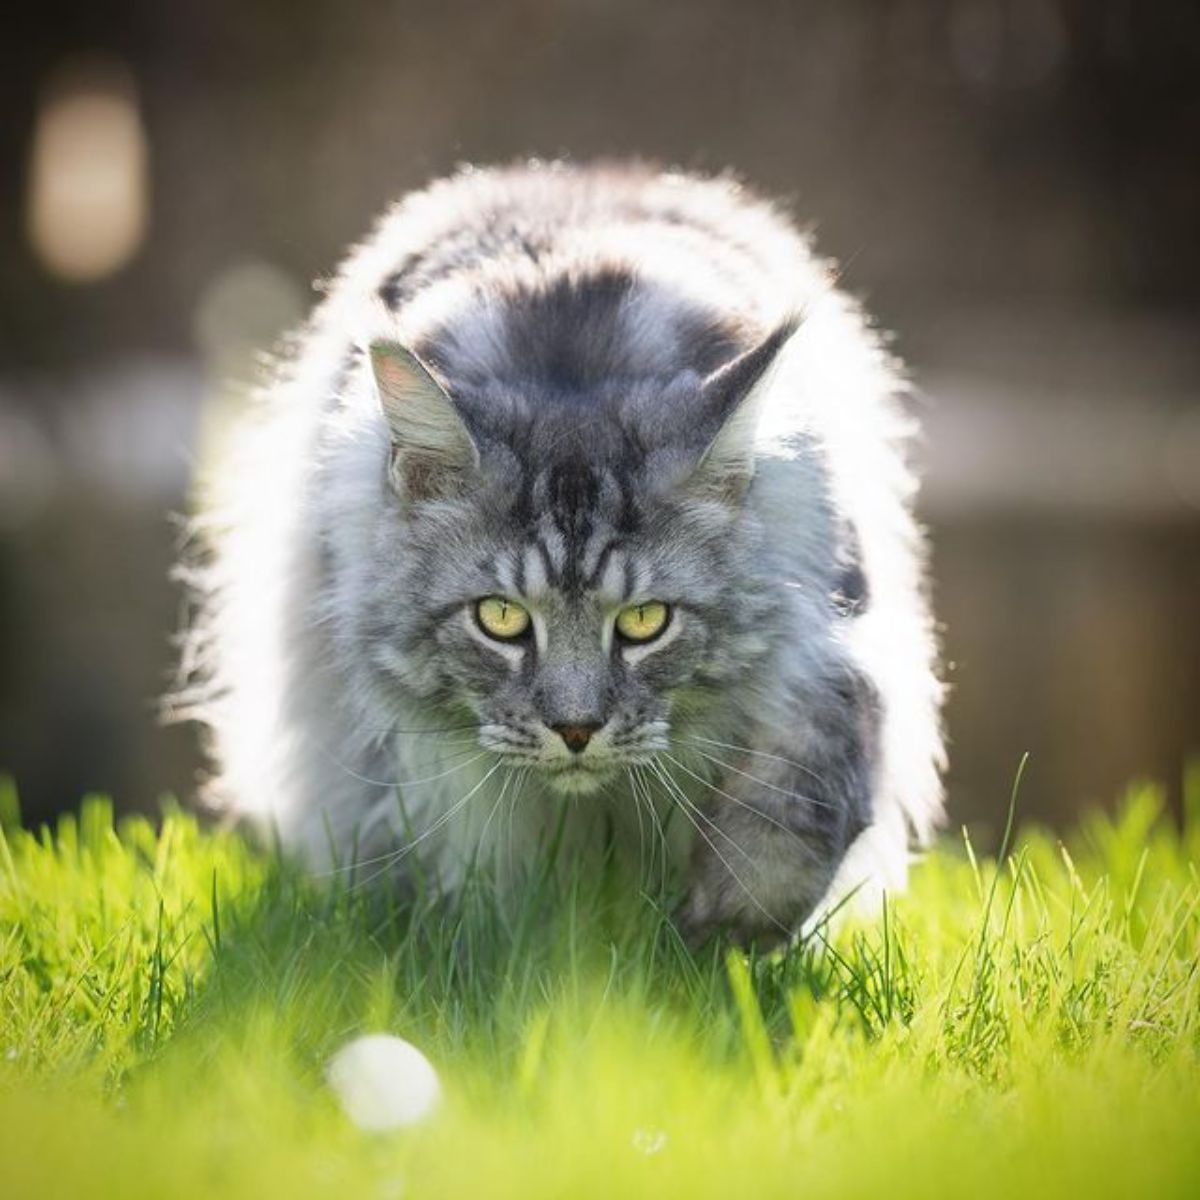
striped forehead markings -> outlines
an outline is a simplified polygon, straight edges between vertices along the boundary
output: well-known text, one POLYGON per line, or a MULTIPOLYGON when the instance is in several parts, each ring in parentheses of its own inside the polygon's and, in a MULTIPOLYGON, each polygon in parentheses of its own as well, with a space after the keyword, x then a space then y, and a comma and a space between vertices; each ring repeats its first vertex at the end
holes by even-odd
POLYGON ((548 589, 562 590, 583 589, 602 592, 622 598, 631 595, 638 581, 634 565, 625 552, 619 539, 597 534, 576 551, 564 538, 537 537, 508 552, 483 560, 480 566, 495 578, 500 592, 518 596, 532 596, 548 589))
POLYGON ((547 551, 538 539, 523 546, 517 557, 521 565, 523 595, 535 595, 555 585, 555 572, 547 551))
POLYGON ((567 568, 571 555, 571 549, 568 536, 558 525, 552 513, 546 513, 540 521, 536 543, 549 572, 560 577, 567 568))
POLYGON ((522 472, 521 494, 532 502, 533 511, 516 523, 526 529, 526 538, 509 553, 501 556, 502 586, 518 595, 533 595, 547 588, 572 592, 600 589, 611 595, 627 596, 636 582, 634 570, 622 550, 623 535, 636 525, 636 504, 632 480, 619 464, 588 469, 586 479, 571 480, 563 462, 554 471, 522 472), (600 509, 608 509, 607 520, 597 520, 600 509))
POLYGON ((586 577, 586 585, 590 588, 596 588, 602 579, 610 560, 620 544, 617 539, 609 538, 602 541, 597 535, 588 550, 596 550, 594 561, 589 569, 586 561, 593 556, 589 553, 585 553, 582 557, 581 566, 582 572, 586 577))

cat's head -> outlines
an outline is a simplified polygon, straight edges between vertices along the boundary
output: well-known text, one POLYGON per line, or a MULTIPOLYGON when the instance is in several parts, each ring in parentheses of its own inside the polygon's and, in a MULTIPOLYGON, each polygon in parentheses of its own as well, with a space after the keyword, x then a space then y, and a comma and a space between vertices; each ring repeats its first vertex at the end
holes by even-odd
POLYGON ((448 716, 468 714, 483 746, 514 764, 535 767, 563 791, 590 791, 620 767, 645 762, 745 678, 771 649, 772 590, 753 586, 762 556, 761 530, 744 501, 755 472, 753 437, 766 376, 793 327, 788 324, 707 377, 687 372, 667 382, 614 382, 584 398, 505 387, 448 391, 418 357, 395 342, 377 341, 370 346, 371 375, 390 435, 386 509, 358 630, 381 684, 448 716))

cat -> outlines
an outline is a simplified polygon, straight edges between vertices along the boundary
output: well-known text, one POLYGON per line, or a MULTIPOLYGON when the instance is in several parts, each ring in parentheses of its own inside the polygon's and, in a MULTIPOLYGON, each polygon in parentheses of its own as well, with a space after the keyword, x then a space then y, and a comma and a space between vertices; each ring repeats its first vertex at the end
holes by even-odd
POLYGON ((678 887, 678 920, 689 939, 790 937, 840 894, 904 886, 910 847, 927 839, 941 812, 940 687, 907 447, 913 430, 902 373, 858 308, 784 215, 735 180, 622 164, 533 163, 463 170, 399 201, 349 258, 238 436, 237 454, 208 489, 197 528, 210 557, 186 573, 199 598, 175 712, 206 722, 215 764, 212 791, 239 811, 269 816, 286 845, 320 870, 356 868, 356 878, 405 880, 417 864, 452 892, 473 864, 491 863, 501 888, 519 885, 554 832, 560 860, 578 870, 604 853, 644 870, 647 854, 678 887))

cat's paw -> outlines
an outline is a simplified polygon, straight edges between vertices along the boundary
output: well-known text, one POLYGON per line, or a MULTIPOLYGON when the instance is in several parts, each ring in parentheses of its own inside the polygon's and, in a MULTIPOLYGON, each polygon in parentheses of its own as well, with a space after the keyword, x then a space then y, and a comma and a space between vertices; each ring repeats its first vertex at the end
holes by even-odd
POLYGON ((695 953, 715 943, 746 949, 771 950, 791 940, 792 932, 784 923, 775 920, 767 913, 761 912, 717 891, 698 886, 692 888, 675 911, 674 922, 685 944, 695 953))
POLYGON ((722 929, 720 923, 708 912, 702 899, 693 890, 676 909, 673 915, 673 922, 682 940, 692 952, 697 952, 721 937, 722 929))

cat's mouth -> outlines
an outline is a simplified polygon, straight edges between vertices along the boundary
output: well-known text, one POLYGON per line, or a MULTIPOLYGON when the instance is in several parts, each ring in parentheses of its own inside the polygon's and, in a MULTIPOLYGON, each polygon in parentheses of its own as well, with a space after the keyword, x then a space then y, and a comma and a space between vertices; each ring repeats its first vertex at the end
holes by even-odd
POLYGON ((590 743, 569 753, 557 744, 558 738, 550 739, 496 724, 483 724, 480 729, 480 741, 483 747, 500 756, 508 766, 530 769, 553 790, 566 795, 578 795, 597 791, 622 769, 648 764, 666 744, 665 722, 657 722, 652 726, 639 730, 636 736, 624 734, 614 738, 605 732, 593 737, 590 743))
POLYGON ((640 753, 635 756, 610 756, 591 758, 585 755, 576 756, 569 760, 539 758, 518 754, 502 756, 509 769, 530 769, 551 790, 565 796, 581 796, 595 793, 611 781, 623 768, 646 765, 653 757, 648 753, 640 753))
POLYGON ((512 767, 531 768, 551 789, 565 795, 581 795, 594 792, 603 786, 623 764, 608 757, 603 758, 581 755, 566 759, 531 758, 523 755, 510 756, 512 767))
POLYGON ((578 795, 593 792, 602 786, 606 779, 610 777, 614 768, 612 763, 589 762, 585 759, 580 758, 564 763, 558 762, 543 764, 541 769, 544 776, 555 789, 565 794, 578 795))

